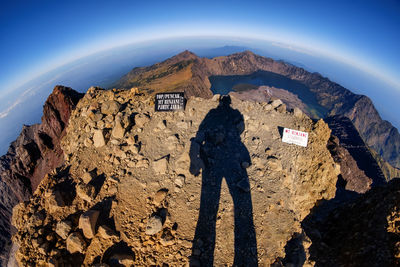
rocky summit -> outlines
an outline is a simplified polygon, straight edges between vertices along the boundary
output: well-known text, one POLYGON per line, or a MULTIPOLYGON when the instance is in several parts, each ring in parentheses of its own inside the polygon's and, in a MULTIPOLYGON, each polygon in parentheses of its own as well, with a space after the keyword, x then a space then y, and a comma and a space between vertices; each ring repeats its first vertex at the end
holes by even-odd
POLYGON ((398 207, 399 177, 398 131, 380 118, 368 97, 357 95, 319 75, 286 63, 262 57, 246 52, 210 59, 198 57, 188 50, 178 55, 149 67, 136 68, 120 79, 111 91, 92 86, 84 95, 64 86, 56 86, 46 102, 41 124, 23 127, 21 134, 0 161, 0 252, 1 265, 14 266, 317 266, 399 266, 400 252, 399 212, 398 207), (184 92, 187 101, 184 110, 156 112, 154 95, 163 92, 184 92), (283 142, 284 127, 308 133, 308 141, 305 147, 283 142), (213 91, 217 85, 229 91, 220 95, 213 91), (267 83, 261 86, 246 83, 253 79, 267 83))
MULTIPOLYGON (((65 158, 65 164, 46 175, 29 202, 24 202, 14 207, 12 223, 18 230, 13 239, 18 248, 15 257, 20 266, 189 266, 254 265, 269 266, 286 257, 285 247, 291 238, 303 232, 301 224, 318 201, 334 198, 340 166, 333 161, 327 146, 331 134, 328 125, 322 120, 314 122, 301 112, 289 112, 279 100, 269 104, 244 101, 237 98, 215 95, 212 99, 190 98, 184 111, 172 112, 155 112, 152 97, 127 90, 106 90, 91 88, 79 102, 72 114, 61 145, 65 158), (281 142, 281 136, 283 127, 309 132, 308 147, 302 147, 281 142)), ((309 263, 315 262, 309 256, 310 239, 304 238, 303 243, 309 263)))

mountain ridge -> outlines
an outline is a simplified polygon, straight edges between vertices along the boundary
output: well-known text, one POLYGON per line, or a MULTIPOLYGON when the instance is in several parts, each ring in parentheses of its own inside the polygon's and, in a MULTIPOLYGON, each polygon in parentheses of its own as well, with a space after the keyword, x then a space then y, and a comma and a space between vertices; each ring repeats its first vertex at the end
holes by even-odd
POLYGON ((153 86, 157 91, 170 90, 184 91, 188 97, 197 96, 208 98, 212 98, 210 76, 223 75, 247 75, 261 70, 278 74, 302 83, 314 94, 320 106, 328 110, 329 115, 343 115, 349 117, 366 143, 376 151, 388 162, 395 167, 400 168, 400 135, 397 129, 389 122, 382 119, 369 98, 363 95, 358 95, 317 73, 311 73, 302 68, 279 61, 257 55, 249 50, 227 56, 216 57, 211 59, 199 57, 189 51, 185 51, 167 60, 152 66, 133 70, 116 83, 114 87, 127 89, 135 86, 147 91, 146 83, 130 83, 130 79, 136 79, 147 72, 167 67, 172 63, 176 65, 185 61, 187 65, 181 67, 189 72, 188 76, 171 74, 174 79, 178 78, 179 83, 166 89, 162 85, 162 79, 156 77, 150 79, 153 86))
POLYGON ((35 124, 31 126, 24 125, 19 136, 10 146, 7 153, 0 157, 0 190, 1 194, 0 203, 0 230, 2 234, 0 240, 0 258, 3 263, 7 260, 7 254, 10 247, 11 230, 10 225, 12 207, 20 202, 27 201, 46 174, 63 163, 64 159, 63 153, 60 147, 60 140, 65 133, 64 129, 68 124, 69 117, 73 109, 82 95, 68 87, 56 86, 45 102, 43 108, 43 115, 40 124, 35 124))

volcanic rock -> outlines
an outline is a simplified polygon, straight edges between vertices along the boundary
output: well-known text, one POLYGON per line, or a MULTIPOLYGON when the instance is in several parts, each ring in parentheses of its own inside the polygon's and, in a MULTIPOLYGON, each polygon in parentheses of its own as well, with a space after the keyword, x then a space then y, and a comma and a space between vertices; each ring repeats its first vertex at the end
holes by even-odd
POLYGON ((79 253, 83 253, 86 247, 86 243, 84 239, 80 233, 78 232, 74 232, 69 235, 66 241, 66 247, 69 253, 73 254, 79 252, 79 253))
POLYGON ((146 229, 146 234, 149 235, 153 235, 161 231, 162 229, 162 220, 159 216, 155 215, 151 217, 150 217, 147 224, 146 229))
POLYGON ((87 200, 85 201, 91 202, 95 196, 95 189, 93 185, 87 184, 78 184, 76 187, 76 192, 78 196, 82 199, 87 200))
POLYGON ((95 229, 97 220, 100 213, 99 211, 95 210, 89 210, 81 215, 79 219, 79 228, 83 230, 82 231, 84 235, 87 239, 92 239, 96 233, 95 229))
POLYGON ((61 221, 57 223, 56 230, 55 232, 62 238, 66 240, 72 228, 72 226, 71 222, 67 221, 61 221))
POLYGON ((93 138, 94 146, 98 148, 104 146, 106 144, 105 141, 104 137, 103 130, 94 130, 93 134, 93 138))
POLYGON ((107 101, 103 103, 101 107, 101 111, 103 114, 110 115, 114 115, 118 112, 119 112, 121 106, 118 102, 114 101, 107 101))
MULTIPOLYGON (((10 225, 11 213, 13 206, 22 201, 28 200, 32 193, 46 174, 63 163, 64 159, 63 151, 60 146, 60 140, 65 134, 65 129, 68 124, 69 117, 79 100, 83 95, 67 87, 61 86, 56 86, 46 101, 43 108, 43 115, 40 124, 29 126, 24 125, 20 134, 16 141, 12 142, 6 155, 0 157, 0 196, 0 228, 3 229, 0 238, 0 258, 2 262, 11 246, 10 237, 10 225)), ((7 265, 3 261, 0 265, 7 265)))

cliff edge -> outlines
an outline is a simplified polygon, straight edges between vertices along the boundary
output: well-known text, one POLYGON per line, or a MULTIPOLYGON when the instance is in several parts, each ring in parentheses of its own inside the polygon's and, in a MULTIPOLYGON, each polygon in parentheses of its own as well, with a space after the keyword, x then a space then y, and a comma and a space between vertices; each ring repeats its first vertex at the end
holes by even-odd
POLYGON ((41 124, 37 124, 30 126, 23 126, 21 133, 17 139, 11 145, 6 155, 0 157, 0 190, 1 194, 0 203, 0 229, 1 233, 0 242, 1 260, 6 262, 8 252, 11 245, 11 236, 10 221, 12 208, 19 202, 28 200, 45 175, 56 167, 60 166, 64 160, 63 152, 60 146, 60 139, 65 134, 65 130, 71 113, 75 106, 83 95, 78 93, 70 88, 62 86, 56 86, 44 104, 41 124))

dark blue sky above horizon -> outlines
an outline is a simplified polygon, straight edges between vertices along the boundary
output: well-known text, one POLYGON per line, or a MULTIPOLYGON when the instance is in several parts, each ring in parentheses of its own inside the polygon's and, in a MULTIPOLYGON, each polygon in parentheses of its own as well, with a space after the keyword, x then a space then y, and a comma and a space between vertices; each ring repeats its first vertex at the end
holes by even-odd
POLYGON ((318 53, 323 54, 361 69, 392 85, 394 90, 400 90, 400 54, 399 50, 400 38, 400 0, 369 1, 290 1, 286 0, 276 1, 102 1, 52 1, 48 0, 32 1, 15 0, 17 1, 2 1, 0 9, 0 58, 2 62, 0 69, 0 93, 4 93, 38 75, 70 61, 104 49, 139 41, 174 36, 191 36, 202 35, 264 38, 296 50, 303 50, 307 53, 318 53))

